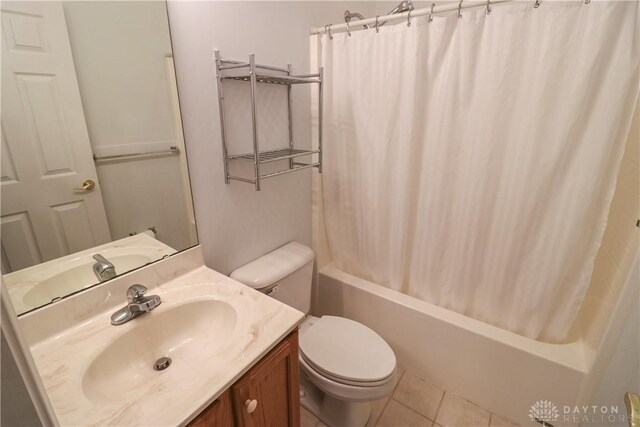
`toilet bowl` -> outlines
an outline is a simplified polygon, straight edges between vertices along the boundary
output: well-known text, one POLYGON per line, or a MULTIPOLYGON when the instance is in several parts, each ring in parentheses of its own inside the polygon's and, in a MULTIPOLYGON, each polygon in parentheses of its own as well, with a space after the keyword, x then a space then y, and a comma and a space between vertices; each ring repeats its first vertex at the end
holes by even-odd
POLYGON ((330 427, 363 426, 367 423, 371 410, 370 402, 382 398, 391 394, 396 384, 396 359, 392 350, 382 338, 366 326, 349 319, 332 316, 315 317, 307 316, 300 329, 300 364, 303 380, 301 384, 302 393, 301 404, 330 427))
POLYGON ((336 316, 313 317, 309 315, 314 254, 311 249, 297 242, 292 242, 232 272, 231 277, 307 314, 299 330, 301 382, 301 404, 330 427, 360 427, 365 425, 371 413, 370 402, 390 395, 396 384, 396 359, 392 349, 377 333, 359 322, 336 316))

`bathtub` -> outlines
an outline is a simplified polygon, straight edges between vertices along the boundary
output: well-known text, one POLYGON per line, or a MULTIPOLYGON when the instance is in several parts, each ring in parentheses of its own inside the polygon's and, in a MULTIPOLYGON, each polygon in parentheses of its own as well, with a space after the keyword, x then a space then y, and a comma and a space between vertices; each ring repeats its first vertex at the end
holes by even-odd
MULTIPOLYGON (((370 327, 383 337, 395 351, 400 366, 415 374, 494 412, 504 415, 523 425, 532 425, 528 410, 535 401, 550 400, 560 409, 563 405, 572 406, 579 402, 581 390, 593 358, 590 348, 581 338, 568 344, 550 344, 527 338, 345 273, 330 263, 319 270, 314 293, 314 313, 338 315, 356 320, 370 327)), ((560 421, 553 424, 557 427, 564 424, 560 421)))

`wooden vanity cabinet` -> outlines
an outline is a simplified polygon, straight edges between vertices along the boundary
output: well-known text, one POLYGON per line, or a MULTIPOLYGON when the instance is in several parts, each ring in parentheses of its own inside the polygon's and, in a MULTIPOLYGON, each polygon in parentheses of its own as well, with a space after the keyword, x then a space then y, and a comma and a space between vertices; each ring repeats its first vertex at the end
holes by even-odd
POLYGON ((188 426, 192 427, 299 427, 300 423, 298 336, 297 330, 289 335, 255 365, 228 390, 195 418, 188 426))
POLYGON ((227 390, 217 399, 198 415, 189 425, 189 427, 233 427, 235 426, 231 399, 229 390, 227 390))

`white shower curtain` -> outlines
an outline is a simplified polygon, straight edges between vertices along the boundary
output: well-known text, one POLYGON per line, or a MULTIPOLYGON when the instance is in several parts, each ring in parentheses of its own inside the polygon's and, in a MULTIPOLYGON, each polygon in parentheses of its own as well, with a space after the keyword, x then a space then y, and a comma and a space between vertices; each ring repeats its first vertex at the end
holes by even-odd
POLYGON ((494 6, 492 15, 485 15, 484 8, 463 10, 462 20, 454 16, 413 18, 410 28, 404 22, 370 30, 321 36, 321 61, 325 69, 325 133, 323 189, 327 235, 335 266, 349 273, 517 333, 540 340, 558 342, 566 340, 585 293, 604 230, 624 144, 638 90, 639 66, 638 3, 605 1, 544 2, 535 10, 533 1, 494 6))

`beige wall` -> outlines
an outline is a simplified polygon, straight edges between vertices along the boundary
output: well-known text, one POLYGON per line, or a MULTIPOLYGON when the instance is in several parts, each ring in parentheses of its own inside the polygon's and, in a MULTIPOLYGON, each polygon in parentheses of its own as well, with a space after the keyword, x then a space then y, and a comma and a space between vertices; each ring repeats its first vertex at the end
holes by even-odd
POLYGON ((612 201, 608 222, 600 249, 596 258, 592 279, 579 318, 587 344, 594 350, 598 349, 607 325, 627 277, 638 249, 640 230, 635 224, 640 217, 640 102, 636 108, 620 169, 614 197, 612 201))
MULTIPOLYGON (((199 236, 207 265, 225 274, 292 240, 311 246, 311 178, 308 170, 263 180, 262 191, 256 192, 252 185, 233 181, 227 186, 224 180, 216 78, 213 57, 214 48, 220 50, 224 59, 248 60, 249 53, 255 53, 257 63, 283 66, 291 62, 294 73, 309 72, 309 33, 312 27, 342 21, 345 9, 357 10, 367 16, 373 15, 374 2, 294 1, 273 2, 195 1, 170 1, 168 5, 177 76, 199 236)), ((288 142, 282 133, 286 125, 276 113, 286 105, 281 93, 259 93, 273 90, 261 84, 258 89, 259 129, 262 149, 274 148, 288 142)), ((251 122, 247 116, 242 121, 232 113, 248 112, 246 87, 233 87, 234 82, 226 82, 225 96, 230 153, 235 154, 250 147, 251 122), (245 93, 232 93, 233 89, 245 93)), ((303 147, 311 145, 310 90, 299 85, 293 91, 293 125, 294 143, 303 147)))
MULTIPOLYGON (((170 146, 180 146, 174 126, 175 118, 171 103, 172 87, 166 61, 172 54, 166 5, 164 1, 64 1, 64 9, 74 62, 93 153, 99 156, 168 150, 170 146)), ((96 165, 112 239, 127 237, 132 232, 142 232, 153 226, 157 231, 158 239, 179 251, 196 243, 190 236, 189 223, 189 209, 184 206, 183 175, 179 156, 173 155, 104 162, 96 165)))

